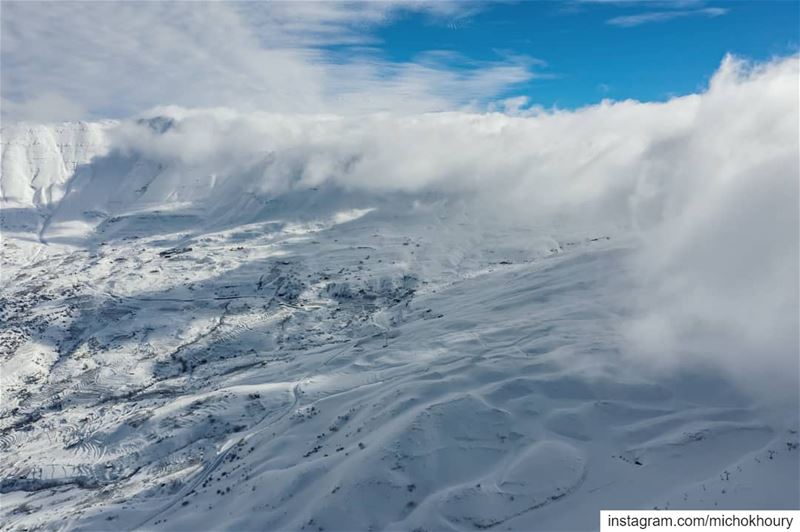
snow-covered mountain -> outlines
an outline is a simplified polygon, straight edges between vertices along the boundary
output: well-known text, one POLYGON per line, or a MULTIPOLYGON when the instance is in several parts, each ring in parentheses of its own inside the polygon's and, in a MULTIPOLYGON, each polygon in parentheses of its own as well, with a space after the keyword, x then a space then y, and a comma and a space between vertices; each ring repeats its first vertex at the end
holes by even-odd
MULTIPOLYGON (((336 117, 263 118, 244 126, 241 118, 176 112, 135 121, 11 127, 3 130, 2 173, 2 402, 0 406, 2 521, 6 529, 333 530, 595 529, 601 508, 797 508, 799 496, 796 386, 777 398, 756 394, 710 358, 666 368, 632 357, 628 323, 640 311, 642 224, 674 214, 678 195, 660 193, 665 161, 685 145, 674 137, 707 110, 690 98, 675 104, 690 113, 655 138, 618 136, 543 140, 525 151, 522 135, 556 126, 499 116, 442 115, 398 120, 372 116, 363 130, 336 117), (471 126, 484 143, 527 155, 484 164, 455 161, 433 172, 425 145, 447 135, 449 123, 455 132, 471 126), (545 187, 533 195, 505 176, 521 172, 545 187), (546 177, 559 164, 567 166, 569 196, 546 177), (673 139, 663 159, 641 159, 666 139, 673 139), (385 140, 419 138, 416 153, 385 140), (393 174, 423 175, 437 175, 412 186, 393 174), (583 177, 588 164, 598 169, 597 181, 583 177), (561 143, 584 149, 565 157, 561 143), (606 175, 620 178, 599 193, 606 175), (468 175, 489 175, 489 184, 468 175)), ((674 251, 684 242, 658 225, 645 236, 663 235, 662 245, 674 251)), ((735 316, 721 316, 715 330, 723 338, 735 316)), ((673 277, 688 287, 695 277, 673 277)))
POLYGON ((0 178, 0 196, 5 204, 25 207, 46 208, 57 204, 64 195, 66 183, 72 178, 79 166, 86 165, 95 157, 104 154, 107 150, 106 130, 114 123, 66 123, 59 126, 22 124, 12 125, 3 129, 2 154, 2 174, 0 178))

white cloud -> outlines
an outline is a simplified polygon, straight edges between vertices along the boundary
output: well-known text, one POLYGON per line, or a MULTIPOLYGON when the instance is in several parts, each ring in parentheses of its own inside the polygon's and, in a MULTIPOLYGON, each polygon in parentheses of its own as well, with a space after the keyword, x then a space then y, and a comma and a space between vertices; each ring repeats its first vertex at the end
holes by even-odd
POLYGON ((633 15, 617 16, 607 20, 607 24, 622 27, 632 27, 650 23, 667 21, 680 18, 697 17, 715 18, 726 14, 729 10, 725 8, 711 7, 699 9, 689 10, 655 11, 646 12, 633 15))
POLYGON ((644 287, 639 317, 626 327, 632 351, 648 363, 670 366, 706 364, 733 376, 752 391, 797 402, 799 361, 800 226, 798 181, 800 177, 798 117, 798 57, 754 68, 728 56, 712 80, 709 91, 701 97, 690 130, 649 151, 640 181, 640 194, 637 199, 644 211, 656 204, 665 217, 646 232, 644 249, 637 261, 639 280, 644 287))
POLYGON ((374 27, 405 11, 414 10, 444 20, 465 16, 478 7, 446 2, 369 2, 356 5, 340 2, 225 3, 219 2, 12 2, 3 5, 1 45, 3 115, 6 120, 42 120, 42 112, 30 113, 46 95, 58 94, 63 106, 51 109, 50 119, 57 120, 73 109, 88 109, 88 118, 125 117, 156 105, 219 106, 287 112, 366 112, 391 109, 413 111, 450 109, 467 105, 478 99, 489 99, 517 83, 531 79, 533 64, 520 57, 498 57, 497 61, 452 68, 447 59, 432 53, 410 62, 395 63, 362 48, 372 43, 374 27), (332 44, 353 46, 335 54, 323 47, 332 44))
POLYGON ((701 5, 705 4, 707 0, 574 0, 579 4, 614 5, 626 7, 636 4, 662 8, 682 8, 701 5))

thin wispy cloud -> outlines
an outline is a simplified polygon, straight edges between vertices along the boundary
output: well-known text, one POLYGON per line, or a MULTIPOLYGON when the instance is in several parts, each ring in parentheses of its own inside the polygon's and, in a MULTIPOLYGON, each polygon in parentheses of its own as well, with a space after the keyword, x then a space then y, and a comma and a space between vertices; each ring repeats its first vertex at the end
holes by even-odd
POLYGON ((648 12, 632 15, 618 16, 607 20, 607 24, 622 27, 633 27, 649 23, 663 22, 680 18, 699 17, 713 18, 725 15, 729 10, 725 8, 713 7, 700 9, 688 10, 658 11, 648 12))
POLYGON ((333 2, 223 3, 126 3, 71 2, 67 3, 8 3, 2 17, 2 108, 4 120, 56 121, 80 118, 126 117, 157 105, 220 106, 286 112, 328 112, 343 113, 385 111, 419 112, 462 108, 476 101, 487 101, 534 76, 533 69, 542 67, 521 56, 502 56, 478 62, 462 61, 456 68, 449 59, 427 52, 403 61, 392 61, 379 52, 376 29, 407 13, 420 14, 441 25, 470 16, 477 6, 445 2, 370 2, 359 4, 333 2))
POLYGON ((608 5, 628 6, 638 4, 642 5, 655 6, 666 8, 683 8, 691 6, 697 7, 698 5, 702 5, 707 0, 576 0, 576 3, 581 4, 608 5))
POLYGON ((659 10, 676 10, 699 9, 705 7, 707 0, 572 0, 567 2, 559 3, 559 11, 565 13, 580 13, 593 8, 637 8, 659 10))

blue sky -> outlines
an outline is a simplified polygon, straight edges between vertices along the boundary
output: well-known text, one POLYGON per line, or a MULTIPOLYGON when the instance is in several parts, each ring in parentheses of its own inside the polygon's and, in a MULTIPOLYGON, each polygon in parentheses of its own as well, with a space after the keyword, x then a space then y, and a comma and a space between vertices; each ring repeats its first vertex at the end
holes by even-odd
POLYGON ((714 2, 703 0, 593 0, 498 2, 388 0, 364 2, 62 2, 4 1, 0 19, 0 108, 4 120, 51 121, 130 117, 161 106, 218 107, 275 112, 346 114, 390 111, 403 114, 434 111, 503 109, 505 99, 526 96, 529 104, 570 109, 597 102, 604 98, 652 101, 700 91, 728 53, 759 61, 798 53, 799 2, 795 1, 714 2))
POLYGON ((524 1, 515 3, 485 5, 477 12, 445 24, 419 14, 409 14, 377 31, 382 51, 394 61, 410 61, 426 50, 435 49, 455 52, 473 60, 491 61, 508 54, 525 55, 545 62, 533 69, 542 76, 509 88, 507 95, 527 95, 533 103, 569 108, 596 102, 604 98, 652 101, 700 91, 728 52, 757 61, 797 53, 800 27, 800 1, 759 1, 709 2, 615 2, 577 3, 524 1), (682 13, 674 18, 624 26, 612 24, 616 18, 654 13, 682 13))

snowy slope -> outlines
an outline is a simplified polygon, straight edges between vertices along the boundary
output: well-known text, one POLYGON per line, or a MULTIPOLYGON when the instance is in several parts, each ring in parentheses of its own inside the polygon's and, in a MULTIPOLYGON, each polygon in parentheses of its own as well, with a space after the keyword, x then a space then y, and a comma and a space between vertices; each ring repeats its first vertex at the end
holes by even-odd
POLYGON ((17 124, 4 128, 2 144, 2 175, 0 179, 0 197, 4 202, 17 204, 21 206, 45 208, 56 204, 64 196, 66 183, 75 173, 79 166, 88 164, 91 159, 99 155, 104 155, 107 150, 106 130, 113 126, 114 122, 90 123, 82 122, 57 125, 17 124))
MULTIPOLYGON (((615 225, 516 224, 481 217, 472 198, 438 191, 384 191, 323 182, 276 191, 259 190, 271 153, 209 173, 209 164, 154 158, 144 151, 108 149, 113 123, 23 127, 3 133, 3 240, 0 422, 2 519, 4 529, 313 530, 596 529, 600 508, 798 508, 798 411, 757 401, 715 369, 695 366, 667 373, 644 373, 624 355, 619 323, 635 311, 630 259, 640 241, 615 225)), ((168 119, 145 123, 159 135, 169 135, 168 119)))

